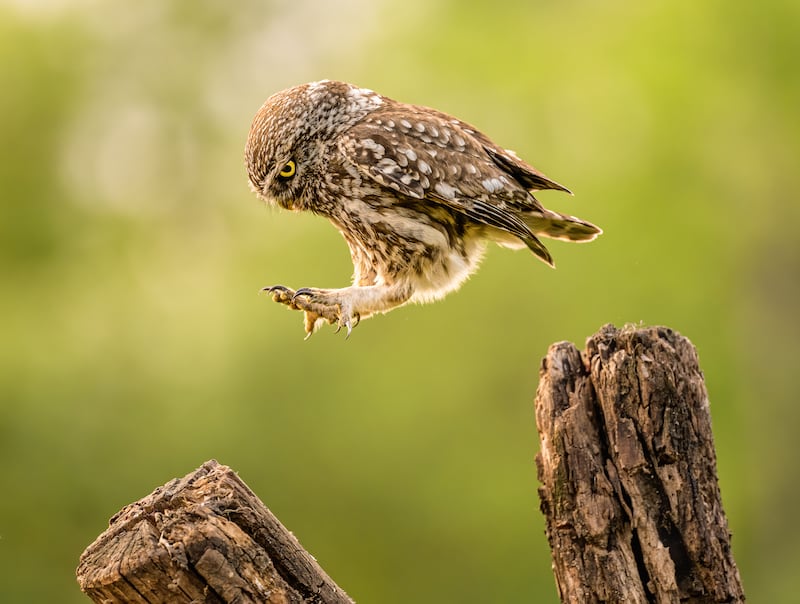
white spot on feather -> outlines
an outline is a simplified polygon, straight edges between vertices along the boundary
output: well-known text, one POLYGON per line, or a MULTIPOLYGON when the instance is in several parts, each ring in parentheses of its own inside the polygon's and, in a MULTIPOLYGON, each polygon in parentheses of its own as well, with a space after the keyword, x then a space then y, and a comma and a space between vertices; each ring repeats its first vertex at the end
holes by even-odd
POLYGON ((453 200, 457 192, 455 188, 448 184, 443 182, 437 182, 434 186, 434 190, 445 199, 453 200))
POLYGON ((384 146, 377 143, 372 139, 368 138, 361 141, 364 149, 368 150, 373 152, 373 156, 377 159, 381 159, 385 154, 385 150, 384 146))
POLYGON ((381 97, 372 90, 365 88, 358 88, 352 87, 347 93, 348 100, 349 100, 355 104, 357 108, 362 109, 377 107, 381 105, 382 101, 381 97))
POLYGON ((503 189, 505 184, 498 178, 489 178, 482 181, 481 183, 484 187, 489 193, 494 193, 503 189))

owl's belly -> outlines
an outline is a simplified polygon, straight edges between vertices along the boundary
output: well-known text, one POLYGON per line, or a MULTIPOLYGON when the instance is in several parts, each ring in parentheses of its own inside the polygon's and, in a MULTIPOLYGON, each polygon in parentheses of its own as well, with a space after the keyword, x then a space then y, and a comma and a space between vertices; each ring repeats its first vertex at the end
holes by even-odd
POLYGON ((468 277, 476 271, 486 247, 486 243, 478 238, 468 238, 463 241, 463 249, 449 248, 437 257, 423 259, 418 270, 408 276, 413 288, 414 293, 409 301, 422 303, 439 299, 459 288, 468 277))

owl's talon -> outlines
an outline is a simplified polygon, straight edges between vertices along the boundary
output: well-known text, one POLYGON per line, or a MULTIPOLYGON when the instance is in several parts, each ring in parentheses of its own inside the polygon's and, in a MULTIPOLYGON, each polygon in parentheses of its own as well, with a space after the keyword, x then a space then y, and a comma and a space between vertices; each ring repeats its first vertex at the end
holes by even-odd
POLYGON ((353 328, 352 324, 351 319, 342 317, 338 322, 337 327, 335 331, 337 334, 341 331, 342 327, 347 327, 345 339, 349 338, 353 328))
POLYGON ((315 293, 314 292, 311 288, 304 287, 299 289, 295 291, 292 297, 293 300, 298 297, 307 296, 311 296, 315 293))
POLYGON ((312 311, 304 311, 304 325, 306 333, 305 339, 310 338, 321 326, 325 319, 318 314, 312 311))
POLYGON ((296 308, 293 304, 294 291, 282 285, 275 285, 262 288, 261 291, 271 295, 273 300, 278 303, 284 304, 292 308, 296 308))

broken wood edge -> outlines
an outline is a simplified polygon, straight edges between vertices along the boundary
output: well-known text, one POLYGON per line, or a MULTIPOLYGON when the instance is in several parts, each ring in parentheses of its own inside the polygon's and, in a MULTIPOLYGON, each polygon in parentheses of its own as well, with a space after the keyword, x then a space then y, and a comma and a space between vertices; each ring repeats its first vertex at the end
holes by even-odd
POLYGON ((211 459, 186 477, 172 480, 144 498, 125 507, 112 517, 108 528, 81 555, 77 576, 81 589, 96 602, 121 601, 147 602, 156 601, 191 602, 200 599, 207 602, 312 602, 316 604, 353 604, 352 600, 324 571, 314 559, 230 468, 211 459))

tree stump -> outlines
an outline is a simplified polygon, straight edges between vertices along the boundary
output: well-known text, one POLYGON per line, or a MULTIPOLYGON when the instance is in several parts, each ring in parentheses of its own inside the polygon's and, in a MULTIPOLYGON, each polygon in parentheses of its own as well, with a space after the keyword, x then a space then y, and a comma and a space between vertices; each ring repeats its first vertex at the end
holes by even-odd
POLYGON ((333 582, 312 557, 230 468, 211 460, 184 478, 171 481, 143 499, 124 508, 111 519, 109 528, 83 552, 77 572, 80 587, 94 602, 177 603, 244 603, 266 602, 272 604, 353 604, 352 600, 333 582))
POLYGON ((571 342, 553 344, 542 363, 535 407, 541 447, 536 459, 541 486, 539 492, 561 602, 584 604, 602 602, 657 603, 736 603, 745 601, 738 571, 732 555, 729 533, 719 491, 707 393, 695 350, 689 341, 668 328, 616 329, 609 325, 587 340, 586 350, 581 354, 571 342))

